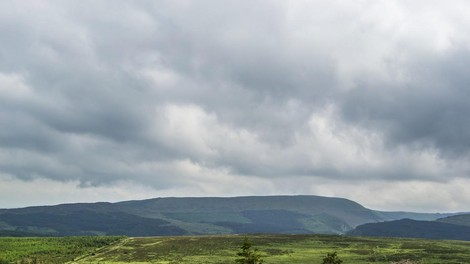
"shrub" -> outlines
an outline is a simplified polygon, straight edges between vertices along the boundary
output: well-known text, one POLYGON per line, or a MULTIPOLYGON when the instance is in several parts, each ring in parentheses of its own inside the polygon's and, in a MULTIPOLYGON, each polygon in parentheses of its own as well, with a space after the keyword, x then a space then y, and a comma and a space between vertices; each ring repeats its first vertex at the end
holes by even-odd
POLYGON ((258 252, 258 249, 252 249, 252 245, 251 241, 246 238, 245 239, 243 243, 240 248, 240 250, 237 254, 240 258, 236 259, 236 263, 243 264, 260 264, 264 262, 258 252))
POLYGON ((332 252, 334 253, 328 253, 326 257, 324 258, 322 263, 325 264, 341 264, 343 261, 338 257, 336 252, 332 252))

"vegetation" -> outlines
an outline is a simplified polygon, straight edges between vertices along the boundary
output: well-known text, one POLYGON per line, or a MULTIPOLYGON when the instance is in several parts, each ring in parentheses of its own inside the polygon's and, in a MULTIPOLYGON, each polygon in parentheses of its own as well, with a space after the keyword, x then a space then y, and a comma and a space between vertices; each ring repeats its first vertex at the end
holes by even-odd
POLYGON ((469 263, 470 257, 470 242, 460 241, 444 241, 417 239, 354 237, 327 235, 250 235, 247 240, 237 235, 220 235, 216 236, 154 237, 133 238, 119 237, 70 237, 54 238, 50 237, 36 238, 0 238, 0 264, 25 263, 32 263, 51 264, 58 263, 81 264, 122 264, 126 263, 183 264, 225 264, 230 263, 249 264, 308 264, 345 264, 374 263, 372 264, 409 263, 434 264, 469 263))
POLYGON ((342 262, 342 260, 337 256, 337 252, 332 252, 334 253, 328 253, 326 257, 324 258, 322 263, 325 264, 341 264, 342 262))
POLYGON ((59 263, 63 263, 74 260, 78 257, 87 254, 92 254, 94 250, 110 245, 125 238, 123 237, 98 237, 64 237, 22 238, 14 238, 10 237, 6 238, 0 238, 0 264, 13 263, 45 263, 50 264, 59 263))
MULTIPOLYGON (((337 252, 344 264, 356 264, 371 263, 375 264, 408 263, 443 264, 452 263, 467 263, 470 258, 470 242, 458 241, 441 241, 417 239, 371 238, 324 235, 249 235, 249 239, 258 250, 257 252, 265 264, 320 264, 328 253, 337 252)), ((236 235, 219 235, 215 236, 160 237, 126 238, 114 244, 93 251, 78 258, 72 263, 79 264, 122 264, 126 263, 183 264, 221 264, 234 263, 241 257, 237 255, 241 250, 240 245, 244 244, 244 237, 236 235)))
POLYGON ((236 259, 235 263, 244 264, 261 264, 264 262, 263 261, 258 251, 258 249, 253 249, 252 246, 252 242, 247 238, 245 238, 240 250, 237 254, 240 258, 236 259))

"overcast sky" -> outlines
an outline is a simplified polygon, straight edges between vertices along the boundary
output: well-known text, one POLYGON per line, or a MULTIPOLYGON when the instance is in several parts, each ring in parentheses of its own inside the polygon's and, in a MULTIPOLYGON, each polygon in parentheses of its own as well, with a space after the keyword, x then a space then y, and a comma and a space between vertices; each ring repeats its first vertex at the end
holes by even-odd
POLYGON ((88 201, 114 201, 172 196, 225 196, 291 194, 312 194, 350 198, 372 209, 428 211, 470 211, 470 2, 429 0, 291 1, 203 1, 12 1, 0 1, 0 208, 88 201))

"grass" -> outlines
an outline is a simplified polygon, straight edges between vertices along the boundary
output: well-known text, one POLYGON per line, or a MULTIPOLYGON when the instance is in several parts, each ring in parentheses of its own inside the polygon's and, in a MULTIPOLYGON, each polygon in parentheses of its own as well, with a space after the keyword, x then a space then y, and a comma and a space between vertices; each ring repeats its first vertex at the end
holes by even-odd
MULTIPOLYGON (((321 263, 324 256, 328 253, 336 251, 344 264, 351 263, 390 263, 405 260, 410 260, 414 263, 442 264, 447 263, 470 263, 470 242, 425 240, 417 239, 371 238, 317 235, 249 235, 254 247, 259 249, 266 264, 294 263, 321 263)), ((136 238, 127 238, 112 246, 102 248, 94 252, 93 256, 85 256, 73 263, 150 263, 173 264, 180 263, 203 264, 235 263, 236 253, 245 236, 231 235, 222 235, 220 236, 166 237, 136 238)))
MULTIPOLYGON (((157 237, 134 238, 114 237, 14 238, 0 238, 0 263, 21 263, 21 259, 32 261, 22 263, 36 263, 113 264, 136 263, 185 264, 210 264, 235 263, 236 253, 246 236, 240 235, 219 235, 211 236, 157 237)), ((322 263, 322 258, 328 253, 336 251, 344 264, 355 263, 367 263, 388 264, 404 260, 411 260, 411 263, 429 264, 460 263, 470 263, 470 242, 456 241, 442 241, 417 239, 373 238, 321 235, 249 235, 249 238, 262 255, 266 264, 295 263, 322 263)))
POLYGON ((65 263, 85 254, 90 255, 93 251, 102 247, 111 245, 124 238, 125 237, 106 237, 90 236, 88 237, 48 237, 22 238, 4 237, 0 238, 0 263, 41 263, 54 264, 65 263))

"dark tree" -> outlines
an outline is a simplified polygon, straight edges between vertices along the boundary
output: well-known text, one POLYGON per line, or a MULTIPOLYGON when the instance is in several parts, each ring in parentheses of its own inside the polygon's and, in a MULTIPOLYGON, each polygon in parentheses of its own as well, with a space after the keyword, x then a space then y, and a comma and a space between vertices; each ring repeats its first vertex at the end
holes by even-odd
POLYGON ((247 238, 245 238, 240 250, 237 254, 240 258, 236 259, 236 263, 243 264, 259 264, 263 263, 263 261, 259 253, 258 254, 258 249, 252 249, 252 245, 251 241, 247 238))
POLYGON ((324 258, 322 263, 325 264, 341 264, 343 261, 338 257, 336 252, 332 252, 334 253, 328 253, 326 257, 324 258))

